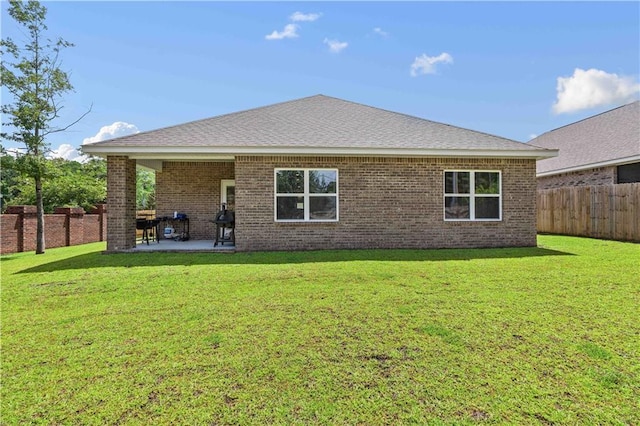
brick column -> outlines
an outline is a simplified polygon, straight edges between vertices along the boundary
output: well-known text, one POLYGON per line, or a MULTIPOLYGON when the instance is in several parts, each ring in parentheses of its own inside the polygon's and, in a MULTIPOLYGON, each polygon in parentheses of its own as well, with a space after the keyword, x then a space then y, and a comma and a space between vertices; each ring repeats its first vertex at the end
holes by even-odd
POLYGON ((124 156, 107 156, 107 251, 116 251, 134 248, 136 244, 136 226, 135 222, 136 210, 136 161, 124 156))
POLYGON ((79 245, 84 243, 84 210, 80 207, 57 207, 54 211, 55 214, 63 214, 66 216, 65 225, 65 245, 68 246, 79 245))
POLYGON ((12 206, 7 208, 7 213, 14 214, 19 214, 21 225, 18 232, 18 252, 31 251, 36 250, 37 220, 37 211, 36 206, 12 206))
POLYGON ((99 241, 104 241, 106 232, 106 214, 107 210, 106 208, 106 204, 97 204, 90 212, 90 214, 94 214, 99 215, 99 241))
POLYGON ((8 214, 14 214, 18 215, 17 232, 17 252, 31 251, 36 249, 36 220, 37 210, 35 206, 18 205, 20 206, 8 206, 6 212, 8 214))

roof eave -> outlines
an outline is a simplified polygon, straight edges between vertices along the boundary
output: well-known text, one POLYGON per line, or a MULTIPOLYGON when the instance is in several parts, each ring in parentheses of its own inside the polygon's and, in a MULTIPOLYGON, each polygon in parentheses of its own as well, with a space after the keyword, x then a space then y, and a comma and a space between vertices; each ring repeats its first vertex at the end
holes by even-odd
POLYGON ((83 145, 82 150, 87 154, 105 157, 111 155, 123 155, 133 159, 165 159, 169 160, 212 159, 229 160, 241 155, 264 156, 292 155, 309 156, 366 156, 389 157, 422 157, 509 158, 543 159, 558 156, 558 150, 546 149, 519 150, 481 149, 427 149, 405 148, 372 148, 300 147, 184 147, 148 146, 143 148, 131 146, 101 146, 83 145))
POLYGON ((568 173, 586 170, 602 167, 622 165, 627 164, 634 163, 640 161, 640 154, 637 155, 599 162, 575 166, 559 169, 549 170, 537 173, 536 176, 541 177, 550 176, 559 174, 568 173))

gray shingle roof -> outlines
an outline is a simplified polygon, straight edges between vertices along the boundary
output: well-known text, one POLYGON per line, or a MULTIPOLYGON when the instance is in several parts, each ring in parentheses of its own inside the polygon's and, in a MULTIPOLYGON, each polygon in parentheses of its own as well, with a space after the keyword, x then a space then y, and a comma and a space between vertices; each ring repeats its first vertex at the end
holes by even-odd
POLYGON ((300 99, 196 121, 82 146, 85 151, 94 154, 113 153, 117 147, 146 149, 163 148, 209 148, 213 151, 225 148, 229 153, 236 149, 245 153, 255 148, 279 150, 283 152, 304 148, 316 148, 324 150, 328 155, 346 149, 394 149, 400 153, 404 150, 468 150, 517 151, 528 157, 546 157, 551 155, 549 151, 504 138, 402 114, 322 95, 318 95, 300 99))
POLYGON ((537 162, 537 174, 552 174, 567 171, 597 167, 604 163, 623 163, 640 155, 640 101, 631 103, 548 132, 530 141, 530 145, 546 148, 560 148, 559 156, 537 162))

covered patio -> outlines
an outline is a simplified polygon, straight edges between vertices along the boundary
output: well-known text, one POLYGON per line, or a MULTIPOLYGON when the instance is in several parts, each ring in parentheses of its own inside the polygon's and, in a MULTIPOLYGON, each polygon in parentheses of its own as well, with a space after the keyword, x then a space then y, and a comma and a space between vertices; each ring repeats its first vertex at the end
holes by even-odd
MULTIPOLYGON (((228 159, 212 158, 216 155, 207 155, 198 160, 178 157, 170 160, 157 153, 158 159, 131 158, 123 156, 107 156, 108 188, 107 203, 110 207, 108 220, 109 234, 107 241, 107 252, 170 251, 204 251, 213 252, 222 246, 224 251, 228 251, 229 243, 214 248, 214 241, 218 230, 215 220, 223 205, 232 212, 235 210, 235 162, 228 159), (138 216, 136 209, 136 167, 143 167, 154 170, 156 175, 156 208, 153 217, 138 216), (148 245, 139 243, 137 236, 141 229, 137 222, 144 219, 158 220, 154 234, 160 235, 160 243, 152 242, 148 245), (164 231, 170 228, 177 241, 164 238, 164 231)), ((142 155, 130 154, 134 158, 142 155)))

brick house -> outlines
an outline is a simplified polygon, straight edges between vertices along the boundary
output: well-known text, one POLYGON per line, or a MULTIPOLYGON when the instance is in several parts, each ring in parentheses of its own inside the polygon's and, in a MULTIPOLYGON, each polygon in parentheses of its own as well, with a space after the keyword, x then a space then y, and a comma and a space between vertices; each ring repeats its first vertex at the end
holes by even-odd
POLYGON ((559 149, 559 156, 537 162, 537 173, 538 189, 550 189, 569 186, 609 185, 621 183, 640 182, 640 100, 548 132, 530 141, 529 144, 539 147, 559 149))
POLYGON ((416 248, 534 246, 536 242, 536 160, 554 156, 557 152, 482 133, 321 95, 295 100, 82 146, 85 153, 106 157, 108 166, 108 218, 107 251, 119 251, 135 248, 135 165, 156 169, 156 210, 158 216, 172 215, 174 211, 185 212, 190 219, 191 239, 212 240, 215 234, 211 221, 225 200, 235 212, 236 251, 372 248, 416 248))

